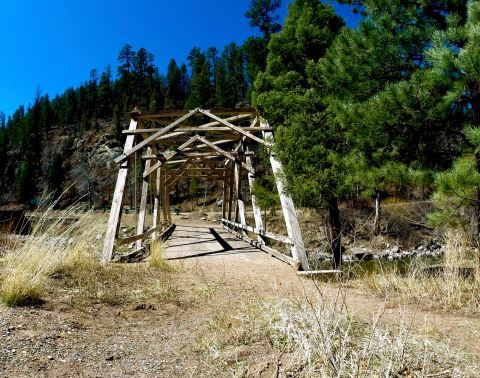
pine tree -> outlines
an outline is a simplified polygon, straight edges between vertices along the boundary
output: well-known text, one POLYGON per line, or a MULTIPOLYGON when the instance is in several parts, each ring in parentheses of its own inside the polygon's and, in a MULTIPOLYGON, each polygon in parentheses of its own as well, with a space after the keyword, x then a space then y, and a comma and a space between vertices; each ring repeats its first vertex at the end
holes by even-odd
POLYGON ((454 152, 454 144, 447 142, 459 140, 449 123, 458 115, 455 111, 441 112, 436 103, 446 82, 435 78, 427 71, 428 64, 426 52, 431 42, 430 38, 433 31, 445 28, 448 12, 453 10, 452 3, 412 1, 400 4, 396 1, 374 1, 356 2, 365 16, 357 29, 343 29, 314 73, 323 79, 327 94, 328 112, 340 129, 344 130, 345 139, 349 146, 349 153, 343 157, 343 164, 348 171, 355 172, 350 178, 352 185, 360 189, 365 195, 376 199, 377 213, 380 199, 399 190, 405 185, 414 184, 413 178, 426 170, 439 169, 448 164, 448 155, 454 152), (397 172, 403 172, 402 177, 398 177, 397 172))
POLYGON ((119 53, 118 58, 119 65, 117 70, 119 78, 119 86, 121 90, 125 93, 123 102, 125 102, 125 106, 124 111, 130 111, 129 106, 131 102, 132 89, 131 86, 133 67, 133 62, 136 54, 131 45, 125 44, 122 48, 119 53))
POLYGON ((325 111, 323 83, 315 74, 314 69, 343 25, 343 21, 335 15, 333 8, 316 0, 296 0, 291 5, 282 31, 272 36, 269 46, 268 61, 266 71, 260 74, 255 82, 253 97, 254 104, 276 130, 276 152, 284 167, 287 190, 299 204, 318 209, 325 207, 328 209, 331 234, 331 246, 334 257, 334 268, 341 264, 341 227, 338 206, 338 201, 345 190, 341 167, 338 163, 338 155, 343 153, 344 144, 341 132, 328 122, 325 111))
POLYGON ((167 71, 167 89, 165 107, 167 109, 177 109, 181 108, 182 98, 182 94, 181 71, 174 59, 171 59, 167 71))
POLYGON ((191 70, 190 93, 185 106, 189 109, 193 109, 197 107, 210 107, 213 103, 213 87, 211 79, 211 66, 205 54, 197 47, 191 50, 188 59, 191 70))
POLYGON ((451 14, 449 18, 449 28, 444 31, 437 31, 433 36, 432 48, 428 50, 428 57, 432 67, 425 72, 427 77, 441 83, 444 90, 438 100, 436 108, 441 115, 454 113, 458 115, 447 124, 452 130, 463 134, 467 143, 457 144, 463 147, 463 153, 454 163, 450 170, 438 174, 436 178, 436 190, 434 198, 439 210, 431 216, 431 220, 438 224, 469 227, 471 218, 470 214, 474 212, 475 238, 480 241, 480 84, 480 73, 478 69, 480 65, 480 29, 480 2, 472 1, 467 4, 467 17, 462 17, 464 13, 460 10, 455 14, 451 14))
POLYGON ((264 38, 268 41, 273 33, 280 32, 281 26, 278 22, 279 16, 274 13, 281 5, 281 0, 251 0, 249 8, 245 15, 250 21, 250 26, 254 27, 258 27, 263 34, 264 38))
POLYGON ((113 112, 112 103, 113 99, 112 98, 111 68, 108 64, 101 76, 98 91, 98 100, 99 116, 103 118, 108 118, 112 117, 113 112))

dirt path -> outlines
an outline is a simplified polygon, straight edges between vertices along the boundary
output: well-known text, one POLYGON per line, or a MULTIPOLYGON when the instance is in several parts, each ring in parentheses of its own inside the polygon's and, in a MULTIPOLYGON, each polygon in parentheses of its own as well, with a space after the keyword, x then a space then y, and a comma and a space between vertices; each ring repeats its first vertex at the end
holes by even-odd
MULTIPOLYGON (((165 254, 170 263, 179 268, 176 282, 180 291, 179 299, 170 303, 153 298, 119 306, 100 304, 84 309, 72 307, 67 293, 59 298, 58 291, 49 294, 44 304, 38 307, 9 309, 0 304, 0 377, 40 377, 63 376, 107 377, 130 376, 140 377, 221 376, 208 366, 196 345, 207 323, 216 315, 214 310, 236 306, 252 297, 281 298, 296 301, 315 298, 320 293, 311 280, 301 278, 287 265, 253 248, 224 231, 218 224, 181 220, 167 245, 165 254)), ((438 339, 451 339, 454 346, 470 353, 477 359, 480 352, 478 341, 480 320, 398 307, 385 309, 381 300, 350 289, 345 291, 345 303, 350 312, 364 319, 370 319, 381 311, 384 321, 395 325, 403 315, 417 332, 438 339)), ((322 295, 329 301, 338 298, 339 288, 333 283, 317 283, 322 295)), ((266 366, 272 363, 272 356, 265 354, 259 363, 266 366)))
POLYGON ((217 225, 212 226, 191 222, 178 225, 172 239, 168 242, 167 257, 184 261, 184 266, 196 271, 216 282, 220 281, 226 288, 234 287, 240 290, 259 292, 266 296, 301 299, 306 296, 311 299, 316 299, 320 293, 326 300, 335 301, 342 297, 349 312, 368 320, 381 315, 384 321, 394 325, 400 324, 401 319, 418 331, 439 339, 451 341, 453 345, 470 353, 474 356, 480 357, 480 344, 478 340, 480 333, 480 319, 453 315, 437 312, 427 311, 400 303, 389 308, 381 299, 366 295, 353 288, 341 288, 336 284, 321 282, 299 277, 288 265, 257 250, 238 240, 217 225), (212 228, 233 250, 226 250, 220 245, 212 234, 212 228), (185 240, 201 240, 200 244, 191 244, 185 240))

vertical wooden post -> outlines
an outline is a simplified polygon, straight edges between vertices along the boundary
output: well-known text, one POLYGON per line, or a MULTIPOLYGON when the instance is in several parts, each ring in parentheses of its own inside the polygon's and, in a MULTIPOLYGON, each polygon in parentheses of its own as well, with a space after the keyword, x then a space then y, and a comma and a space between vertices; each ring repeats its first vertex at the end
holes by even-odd
MULTIPOLYGON (((248 171, 248 177, 249 189, 251 196, 252 207, 254 216, 255 226, 258 230, 264 231, 264 226, 260 208, 257 205, 256 198, 253 192, 253 189, 255 180, 254 173, 248 171)), ((246 164, 252 168, 252 164, 251 157, 247 155, 246 158, 246 164)), ((266 244, 264 240, 259 234, 257 238, 260 243, 266 244)))
POLYGON ((222 218, 225 219, 226 219, 227 210, 228 202, 227 204, 228 198, 227 199, 228 193, 228 177, 229 173, 227 169, 225 169, 223 173, 223 191, 222 214, 222 218))
MULTIPOLYGON (((154 228, 158 226, 160 219, 160 212, 159 212, 161 193, 161 187, 160 182, 161 170, 159 167, 156 171, 155 178, 155 191, 154 206, 152 214, 153 217, 152 222, 152 228, 154 228)), ((152 240, 154 240, 158 237, 158 233, 155 231, 152 235, 152 240)))
MULTIPOLYGON (((144 234, 144 229, 146 210, 147 201, 148 197, 149 185, 148 177, 143 179, 141 198, 138 218, 137 225, 137 235, 144 234)), ((151 159, 147 159, 145 163, 144 174, 150 170, 151 163, 151 159)), ((143 239, 141 239, 136 241, 136 249, 138 250, 142 248, 143 239)), ((152 151, 151 147, 147 147, 147 155, 151 155, 152 151)))
MULTIPOLYGON (((309 270, 309 266, 304 245, 297 214, 292 198, 286 194, 283 181, 283 169, 281 163, 276 159, 274 155, 270 153, 270 161, 275 179, 285 221, 288 235, 293 242, 294 243, 291 249, 292 255, 294 259, 300 262, 303 270, 309 270)), ((272 132, 263 132, 264 139, 273 143, 273 136, 272 132)), ((264 120, 260 120, 261 127, 268 127, 268 123, 264 120)))
MULTIPOLYGON (((228 205, 228 218, 227 218, 230 222, 232 219, 233 204, 234 188, 234 170, 233 166, 230 168, 229 186, 228 205)), ((233 162, 229 164, 233 165, 233 162)))
POLYGON ((164 164, 161 168, 160 177, 160 184, 161 200, 161 204, 163 215, 163 219, 164 223, 168 223, 167 205, 166 192, 167 194, 166 183, 166 171, 165 166, 164 164))
POLYGON ((238 223, 239 221, 239 208, 238 204, 239 200, 242 200, 241 195, 241 183, 242 185, 241 177, 242 173, 241 166, 239 162, 235 161, 234 169, 235 189, 235 193, 236 199, 234 203, 235 203, 235 222, 238 223))
MULTIPOLYGON (((102 256, 102 262, 104 263, 108 262, 112 259, 115 242, 118 232, 121 215, 125 185, 128 173, 128 160, 121 164, 118 175, 112 202, 106 234, 104 244, 102 256)), ((128 135, 124 147, 124 153, 125 153, 132 149, 135 137, 135 135, 128 135)), ((131 118, 129 129, 131 131, 136 130, 137 126, 137 119, 131 118)))

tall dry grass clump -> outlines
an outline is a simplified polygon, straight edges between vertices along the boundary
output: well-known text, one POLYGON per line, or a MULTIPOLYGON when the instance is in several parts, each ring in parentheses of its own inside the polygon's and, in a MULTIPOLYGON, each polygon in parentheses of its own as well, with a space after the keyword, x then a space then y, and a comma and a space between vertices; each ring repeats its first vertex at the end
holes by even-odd
POLYGON ((447 343, 430 340, 412 329, 407 319, 400 312, 398 323, 393 324, 382 319, 383 309, 379 307, 378 314, 370 321, 362 320, 350 314, 342 299, 344 293, 340 293, 337 301, 326 301, 321 295, 314 301, 301 299, 297 302, 280 299, 272 301, 257 299, 244 301, 241 305, 213 311, 213 318, 207 325, 203 334, 197 341, 198 349, 204 354, 206 362, 218 372, 229 376, 258 376, 259 357, 272 356, 277 359, 277 369, 271 376, 320 377, 476 377, 479 366, 467 354, 452 348, 447 343))
POLYGON ((358 282, 360 286, 365 286, 383 297, 394 300, 417 304, 425 308, 458 311, 468 315, 475 315, 480 313, 480 267, 478 256, 473 255, 469 247, 469 239, 460 231, 449 231, 445 233, 444 242, 445 251, 443 257, 435 266, 422 262, 412 262, 406 274, 394 270, 378 272, 358 282))
POLYGON ((80 213, 76 206, 60 212, 54 212, 52 208, 44 212, 28 238, 21 244, 6 253, 3 261, 4 269, 4 277, 1 286, 1 301, 10 306, 23 305, 38 302, 44 290, 47 279, 65 264, 78 264, 83 256, 93 253, 92 244, 97 236, 103 232, 104 224, 92 213, 80 213))
POLYGON ((150 255, 148 259, 149 265, 150 267, 159 269, 164 271, 168 271, 172 270, 171 264, 170 266, 165 259, 164 252, 164 245, 162 241, 157 239, 151 242, 149 247, 150 249, 150 255))
POLYGON ((466 356, 454 351, 445 344, 430 341, 411 332, 405 319, 401 315, 398 325, 394 327, 382 324, 381 313, 371 322, 361 321, 348 315, 344 307, 340 305, 319 300, 315 305, 296 305, 289 303, 282 304, 276 308, 274 319, 271 326, 275 332, 271 336, 274 342, 293 355, 293 365, 291 369, 298 372, 300 376, 313 377, 430 377, 438 376, 459 377, 475 376, 476 369, 466 356))

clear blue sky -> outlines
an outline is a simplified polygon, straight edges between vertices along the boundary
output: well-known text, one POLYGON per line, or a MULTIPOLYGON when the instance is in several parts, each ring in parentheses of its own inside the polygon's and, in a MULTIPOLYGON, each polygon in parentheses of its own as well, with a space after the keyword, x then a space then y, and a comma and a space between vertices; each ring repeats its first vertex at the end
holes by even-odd
MULTIPOLYGON (((220 49, 229 42, 241 43, 249 36, 257 32, 248 25, 248 21, 244 16, 250 0, 83 0, 0 0, 0 49, 0 110, 9 115, 21 104, 28 106, 34 97, 37 88, 53 97, 70 86, 77 86, 88 78, 91 69, 96 67, 100 73, 108 63, 116 70, 118 50, 127 42, 135 48, 144 47, 155 55, 155 62, 163 73, 171 57, 182 63, 192 47, 197 46, 204 49, 212 45, 220 49)), ((357 24, 359 18, 351 13, 350 8, 334 3, 337 13, 343 16, 352 27, 357 24)), ((287 13, 288 0, 284 0, 279 14, 282 22, 287 13)))

